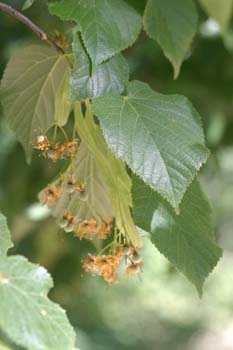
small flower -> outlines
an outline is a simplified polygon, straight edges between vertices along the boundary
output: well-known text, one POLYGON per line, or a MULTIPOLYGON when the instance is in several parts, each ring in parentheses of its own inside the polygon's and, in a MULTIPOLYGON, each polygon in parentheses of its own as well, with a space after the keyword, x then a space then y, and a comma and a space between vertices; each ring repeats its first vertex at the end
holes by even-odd
POLYGON ((97 232, 97 222, 95 219, 91 219, 89 220, 85 220, 79 224, 76 230, 76 235, 80 240, 84 238, 88 239, 92 239, 96 236, 97 232))
POLYGON ((97 220, 93 218, 89 220, 85 220, 78 225, 76 232, 76 236, 80 239, 84 239, 82 238, 93 240, 91 239, 95 238, 103 240, 107 239, 110 234, 111 236, 112 230, 112 220, 108 220, 103 222, 98 225, 97 220))
POLYGON ((116 255, 107 255, 97 256, 91 255, 89 254, 87 258, 83 261, 83 268, 85 272, 89 272, 93 274, 94 275, 101 275, 105 281, 109 283, 109 284, 113 284, 118 283, 118 272, 121 262, 121 257, 120 257, 116 255))
POLYGON ((101 223, 98 227, 97 230, 97 234, 99 239, 104 240, 108 238, 108 236, 110 236, 112 232, 113 225, 113 221, 110 219, 106 221, 101 223))
POLYGON ((46 206, 51 207, 55 206, 62 193, 62 187, 58 184, 59 185, 54 185, 50 186, 45 189, 40 193, 39 198, 41 202, 44 205, 48 205, 46 206))
POLYGON ((49 144, 51 143, 49 141, 47 137, 48 136, 40 135, 38 137, 37 135, 36 145, 35 143, 34 148, 42 151, 42 156, 51 160, 55 162, 58 160, 65 159, 75 156, 78 150, 78 144, 77 140, 68 141, 64 143, 49 144))
POLYGON ((75 231, 76 226, 79 220, 79 218, 75 216, 74 216, 70 213, 68 212, 64 214, 60 222, 59 221, 59 226, 65 230, 66 233, 75 231))
POLYGON ((126 268, 125 275, 129 277, 135 276, 135 275, 139 274, 142 270, 142 263, 133 263, 131 264, 126 268))
POLYGON ((36 144, 35 142, 34 148, 39 150, 44 151, 48 150, 50 148, 50 144, 47 137, 44 135, 38 135, 36 139, 36 144))
POLYGON ((44 157, 49 159, 53 161, 54 162, 55 162, 60 159, 60 156, 59 151, 55 145, 54 147, 50 148, 49 149, 44 151, 42 154, 44 157))

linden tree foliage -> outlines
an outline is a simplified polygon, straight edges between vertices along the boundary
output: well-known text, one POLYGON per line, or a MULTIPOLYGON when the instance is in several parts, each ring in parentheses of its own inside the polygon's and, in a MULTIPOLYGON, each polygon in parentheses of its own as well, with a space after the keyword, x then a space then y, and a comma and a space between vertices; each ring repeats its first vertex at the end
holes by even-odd
MULTIPOLYGON (((88 201, 84 201, 82 196, 77 192, 72 198, 71 202, 69 193, 64 192, 59 199, 53 209, 53 214, 59 222, 62 218, 65 210, 66 211, 70 212, 79 217, 89 220, 93 215, 98 216, 106 220, 113 217, 113 211, 108 188, 98 168, 95 158, 84 142, 80 147, 78 154, 74 161, 74 164, 71 166, 64 172, 63 177, 73 176, 76 182, 86 184, 87 192, 83 195, 85 200, 86 196, 88 201), (71 171, 74 166, 75 172, 71 171)), ((40 199, 43 203, 43 190, 40 195, 40 199)), ((53 184, 56 185, 57 181, 53 184)))
POLYGON ((141 26, 141 19, 135 10, 122 0, 62 0, 60 1, 49 1, 49 9, 51 13, 56 15, 65 20, 73 20, 78 24, 84 44, 95 68, 98 65, 134 43, 138 36, 141 26))
POLYGON ((50 126, 55 123, 55 97, 64 75, 68 68, 68 64, 64 57, 58 54, 53 50, 45 46, 38 46, 24 48, 15 53, 8 63, 2 80, 0 92, 1 100, 9 126, 14 130, 18 139, 22 144, 26 153, 27 159, 30 160, 34 141, 36 135, 50 126))
POLYGON ((43 350, 54 349, 61 350, 65 349, 70 350, 74 350, 75 335, 73 329, 69 323, 64 310, 48 299, 47 295, 53 284, 51 277, 43 267, 32 264, 25 258, 21 256, 7 256, 7 252, 12 246, 10 236, 5 217, 0 213, 0 289, 0 328, 16 343, 29 349, 38 349, 43 350))
MULTIPOLYGON (((163 94, 153 90, 144 82, 130 81, 128 64, 122 51, 133 45, 140 33, 142 26, 147 34, 158 43, 174 67, 175 77, 179 74, 181 65, 186 56, 198 27, 198 14, 193 0, 148 0, 142 16, 124 0, 52 0, 48 2, 49 12, 64 21, 68 21, 72 28, 72 35, 60 34, 61 42, 55 42, 38 27, 22 19, 45 43, 41 45, 30 45, 15 51, 6 68, 1 81, 0 96, 5 118, 24 148, 27 160, 31 159, 33 148, 37 149, 42 156, 53 162, 63 162, 63 169, 40 194, 41 203, 49 206, 59 225, 67 232, 73 232, 76 240, 81 228, 83 237, 100 241, 98 254, 89 254, 83 264, 84 272, 96 273, 109 283, 116 283, 120 278, 120 274, 126 264, 125 275, 132 276, 142 273, 142 258, 139 250, 143 243, 141 232, 145 231, 158 250, 195 285, 200 296, 204 281, 221 257, 221 251, 215 241, 211 221, 211 208, 197 179, 198 172, 207 160, 209 152, 206 146, 200 115, 189 100, 184 96, 163 94)), ((51 278, 45 270, 28 262, 25 258, 17 256, 7 257, 7 251, 12 245, 5 219, 0 215, 0 328, 15 342, 28 349, 53 350, 74 350, 74 333, 63 310, 47 299, 47 294, 52 285, 51 278)), ((223 32, 227 31, 232 11, 232 0, 199 0, 205 11, 219 22, 223 32)), ((19 19, 21 15, 0 2, 0 8, 19 19)), ((26 0, 23 9, 30 7, 35 1, 26 0)))
POLYGON ((211 209, 208 200, 203 192, 197 179, 194 180, 186 192, 180 208, 180 215, 176 215, 172 209, 156 192, 152 190, 140 180, 136 177, 133 178, 133 194, 134 216, 136 224, 145 231, 151 233, 151 240, 161 253, 187 277, 196 287, 199 294, 202 295, 202 287, 205 279, 216 265, 221 256, 221 249, 217 246, 215 242, 211 218, 211 209))
POLYGON ((180 69, 182 63, 197 29, 198 15, 193 0, 148 0, 146 7, 143 22, 144 20, 144 27, 149 36, 157 41, 163 50, 165 55, 171 62, 174 68, 174 78, 178 76, 180 69))
POLYGON ((137 247, 141 247, 141 239, 137 230, 133 222, 130 210, 132 206, 131 189, 131 180, 126 171, 125 164, 121 161, 116 159, 115 157, 109 149, 102 135, 100 128, 93 123, 93 116, 89 105, 88 107, 85 120, 84 121, 79 102, 75 107, 75 112, 79 134, 82 140, 87 146, 90 152, 96 160, 98 168, 104 179, 108 188, 116 223, 125 236, 129 236, 130 241, 137 247))
POLYGON ((117 55, 105 62, 99 65, 93 73, 91 61, 79 37, 77 32, 74 37, 73 45, 74 59, 75 57, 74 67, 70 83, 71 87, 73 100, 84 100, 87 98, 92 98, 100 96, 106 93, 122 93, 129 78, 129 70, 127 62, 121 54, 117 55))
POLYGON ((200 117, 189 101, 185 97, 176 95, 172 96, 168 96, 157 93, 150 89, 148 85, 137 81, 129 82, 126 92, 126 96, 112 95, 107 95, 93 100, 93 110, 98 117, 104 132, 105 137, 110 147, 116 155, 126 161, 134 173, 138 175, 147 183, 169 201, 173 207, 178 209, 183 196, 188 186, 200 168, 202 164, 206 162, 209 153, 205 145, 204 137, 201 124, 200 117))

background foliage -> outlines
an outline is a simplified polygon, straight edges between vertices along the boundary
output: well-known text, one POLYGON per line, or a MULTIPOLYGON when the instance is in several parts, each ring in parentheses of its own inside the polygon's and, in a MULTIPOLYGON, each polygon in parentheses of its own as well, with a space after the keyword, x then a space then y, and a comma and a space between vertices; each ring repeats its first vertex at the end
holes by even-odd
MULTIPOLYGON (((37 194, 53 177, 57 169, 45 160, 36 158, 29 168, 26 164, 23 151, 1 117, 0 142, 0 206, 4 214, 8 217, 15 244, 14 253, 23 254, 33 262, 39 262, 49 270, 54 278, 55 286, 51 293, 52 299, 60 303, 68 312, 68 316, 78 332, 79 347, 84 350, 113 350, 117 349, 144 350, 150 349, 199 350, 232 349, 233 290, 232 271, 233 254, 232 233, 233 182, 232 178, 233 164, 233 126, 232 103, 233 73, 232 59, 233 37, 230 30, 222 39, 214 21, 209 21, 201 11, 201 18, 193 45, 182 68, 182 72, 178 79, 174 81, 172 68, 156 44, 142 33, 135 46, 125 52, 130 63, 131 77, 146 81, 156 90, 162 93, 178 93, 187 96, 194 104, 204 119, 204 125, 208 143, 212 153, 210 160, 202 171, 201 179, 209 195, 213 207, 215 224, 218 241, 225 251, 224 257, 207 283, 203 300, 198 300, 195 293, 183 277, 177 274, 148 241, 145 245, 143 252, 145 270, 142 282, 134 281, 126 281, 115 287, 108 289, 100 281, 87 278, 81 280, 80 258, 86 255, 90 247, 88 243, 82 244, 58 231, 56 224, 37 203, 37 194)), ((29 42, 39 43, 28 29, 11 18, 0 13, 0 70, 2 75, 4 66, 14 50, 29 42)), ((69 30, 69 26, 48 15, 44 1, 38 1, 26 14, 50 33, 55 29, 62 31, 69 30)), ((144 1, 127 1, 140 11, 143 10, 144 1)), ((23 1, 13 0, 6 2, 20 9, 23 1)), ((10 344, 3 334, 1 338, 5 343, 10 344)), ((220 28, 225 28, 224 21, 220 28)))

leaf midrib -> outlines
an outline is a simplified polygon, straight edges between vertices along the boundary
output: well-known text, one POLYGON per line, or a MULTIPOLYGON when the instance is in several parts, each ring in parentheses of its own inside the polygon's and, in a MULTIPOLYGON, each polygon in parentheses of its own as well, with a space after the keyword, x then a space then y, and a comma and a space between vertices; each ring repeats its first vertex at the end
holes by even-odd
MULTIPOLYGON (((33 115, 32 120, 32 122, 30 128, 30 133, 29 131, 30 139, 33 133, 33 131, 32 129, 34 125, 34 121, 35 117, 39 102, 40 102, 41 98, 43 95, 43 91, 45 88, 49 80, 51 79, 51 82, 52 80, 52 73, 56 67, 60 62, 63 58, 63 56, 58 56, 58 57, 48 74, 47 78, 45 80, 39 93, 37 102, 35 106, 33 115)), ((55 93, 55 89, 53 83, 53 81, 52 84, 52 88, 55 93)), ((54 57, 56 57, 55 55, 54 57)))
POLYGON ((146 132, 150 137, 150 138, 154 144, 156 148, 162 162, 165 170, 167 174, 167 176, 169 183, 170 191, 169 191, 172 195, 172 200, 171 202, 176 205, 177 203, 175 196, 175 194, 172 187, 171 181, 167 167, 161 154, 160 150, 159 150, 157 145, 151 134, 145 124, 139 113, 138 113, 136 109, 130 101, 129 98, 127 101, 128 103, 132 108, 135 112, 137 116, 135 123, 136 124, 139 119, 141 120, 143 127, 146 132))

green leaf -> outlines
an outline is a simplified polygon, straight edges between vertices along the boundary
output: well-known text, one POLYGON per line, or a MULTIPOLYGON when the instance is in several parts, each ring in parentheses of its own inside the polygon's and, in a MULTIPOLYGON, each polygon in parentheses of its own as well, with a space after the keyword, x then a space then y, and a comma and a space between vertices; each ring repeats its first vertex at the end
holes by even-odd
POLYGON ((36 0, 26 0, 23 5, 22 10, 25 10, 31 7, 36 0))
POLYGON ((220 0, 222 1, 216 0, 199 0, 203 8, 209 16, 213 18, 218 22, 223 33, 226 33, 228 29, 232 15, 233 11, 233 0, 220 0))
POLYGON ((120 231, 129 238, 129 239, 134 246, 139 247, 142 245, 141 238, 134 224, 131 214, 132 203, 131 192, 131 180, 127 173, 124 163, 120 160, 115 158, 115 157, 109 149, 106 143, 99 127, 94 122, 90 107, 88 105, 85 120, 83 117, 80 103, 75 103, 75 113, 78 131, 83 143, 85 143, 94 158, 99 171, 103 178, 108 188, 116 224, 120 231))
POLYGON ((49 9, 51 13, 58 16, 64 20, 74 20, 79 25, 84 43, 88 53, 90 56, 94 66, 95 67, 112 56, 133 44, 139 34, 141 27, 141 19, 135 10, 123 1, 119 0, 62 0, 49 3, 49 9))
POLYGON ((144 15, 144 27, 149 36, 158 42, 164 52, 165 56, 170 60, 174 68, 174 79, 178 76, 180 69, 182 63, 197 29, 198 16, 193 0, 148 0, 144 15))
MULTIPOLYGON (((95 160, 92 154, 89 150, 86 145, 82 143, 79 148, 78 154, 70 166, 62 175, 63 179, 73 178, 78 183, 85 183, 85 198, 87 195, 87 200, 83 201, 80 197, 78 192, 72 194, 72 201, 70 197, 70 194, 64 191, 53 209, 53 216, 60 220, 63 216, 65 212, 69 212, 83 220, 87 219, 88 220, 93 217, 105 220, 113 218, 113 211, 109 194, 109 190, 102 177, 95 160)), ((43 203, 43 190, 39 196, 42 203, 43 203)), ((55 185, 60 182, 58 180, 51 184, 51 186, 55 185)))
POLYGON ((188 186, 191 182, 200 168, 202 164, 206 162, 209 153, 205 145, 204 137, 199 115, 188 100, 184 96, 174 95, 167 96, 155 92, 146 84, 135 81, 128 85, 127 96, 109 95, 94 99, 92 106, 94 112, 98 117, 106 139, 109 146, 116 155, 116 156, 125 160, 132 170, 170 202, 173 207, 178 209, 179 205, 188 186))
POLYGON ((7 222, 4 216, 0 213, 0 259, 1 259, 6 255, 8 250, 13 246, 8 229, 7 228, 7 222))
POLYGON ((151 233, 151 240, 161 253, 196 286, 199 295, 202 295, 202 287, 205 279, 213 269, 222 255, 222 251, 216 244, 214 238, 211 219, 211 209, 209 203, 200 186, 199 182, 195 179, 188 189, 185 195, 180 208, 180 215, 176 215, 170 207, 157 193, 152 190, 136 177, 133 178, 133 198, 135 223, 144 230, 151 233))
POLYGON ((7 257, 6 252, 12 245, 10 238, 10 234, 4 217, 0 213, 0 225, 1 243, 4 242, 0 257, 0 327, 14 342, 29 349, 48 350, 48 349, 65 350, 74 350, 75 334, 68 320, 64 310, 47 298, 47 294, 53 285, 52 279, 46 270, 42 267, 31 263, 25 258, 21 256, 13 256, 7 257))
POLYGON ((92 98, 100 96, 106 93, 120 93, 124 91, 125 86, 128 82, 129 76, 129 70, 128 65, 126 61, 121 54, 116 55, 111 59, 105 62, 98 66, 93 74, 91 74, 92 67, 90 59, 80 41, 78 34, 75 34, 74 39, 73 45, 73 49, 75 60, 74 70, 72 74, 71 81, 71 88, 72 92, 73 100, 83 100, 87 98, 92 98))
POLYGON ((71 109, 71 96, 70 81, 71 73, 68 69, 65 73, 63 78, 56 93, 55 98, 55 123, 60 126, 65 126, 68 120, 71 109))
POLYGON ((28 161, 30 160, 34 141, 37 134, 44 131, 50 126, 55 123, 55 98, 57 90, 68 68, 68 65, 65 59, 50 48, 42 46, 36 46, 32 45, 16 52, 10 60, 5 71, 1 84, 1 100, 6 118, 12 130, 16 133, 17 137, 24 147, 28 161))

